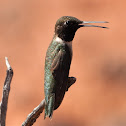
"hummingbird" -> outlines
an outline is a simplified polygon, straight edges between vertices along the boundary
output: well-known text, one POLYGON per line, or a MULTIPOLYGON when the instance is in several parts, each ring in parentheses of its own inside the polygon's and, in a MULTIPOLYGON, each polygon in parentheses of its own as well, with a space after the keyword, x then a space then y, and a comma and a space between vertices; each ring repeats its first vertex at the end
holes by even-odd
POLYGON ((52 118, 53 112, 55 110, 60 106, 63 100, 65 94, 69 87, 76 82, 76 78, 74 77, 69 77, 69 73, 72 57, 72 42, 74 38, 76 32, 79 28, 84 27, 91 27, 108 28, 106 27, 94 25, 88 25, 91 23, 109 23, 105 21, 82 21, 74 17, 70 16, 64 16, 60 18, 59 18, 56 23, 55 25, 55 29, 53 38, 47 50, 45 61, 45 72, 44 83, 45 101, 45 118, 47 117, 52 118))

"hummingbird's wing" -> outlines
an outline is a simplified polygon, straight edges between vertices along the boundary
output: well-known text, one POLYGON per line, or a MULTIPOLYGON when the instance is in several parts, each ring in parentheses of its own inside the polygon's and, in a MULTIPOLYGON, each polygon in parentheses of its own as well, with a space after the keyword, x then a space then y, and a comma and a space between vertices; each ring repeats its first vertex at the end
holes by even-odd
POLYGON ((60 105, 63 99, 63 98, 68 86, 67 85, 69 72, 71 61, 71 54, 68 46, 65 44, 58 43, 55 47, 52 45, 49 47, 48 52, 46 56, 46 61, 45 82, 45 97, 46 101, 45 110, 45 117, 48 116, 51 118, 53 113, 53 110, 57 109, 60 105), (53 48, 53 52, 52 50, 53 48), (50 60, 51 59, 53 60, 50 60))
POLYGON ((64 54, 62 50, 60 50, 54 59, 51 66, 51 70, 54 76, 55 76, 56 72, 56 71, 60 66, 62 62, 63 56, 64 54))
POLYGON ((67 89, 67 85, 69 72, 71 61, 71 54, 69 48, 65 43, 63 46, 62 44, 59 48, 59 51, 53 60, 51 67, 51 69, 55 82, 56 83, 54 87, 55 99, 55 104, 54 109, 57 109, 61 103, 63 99, 65 92, 67 89))

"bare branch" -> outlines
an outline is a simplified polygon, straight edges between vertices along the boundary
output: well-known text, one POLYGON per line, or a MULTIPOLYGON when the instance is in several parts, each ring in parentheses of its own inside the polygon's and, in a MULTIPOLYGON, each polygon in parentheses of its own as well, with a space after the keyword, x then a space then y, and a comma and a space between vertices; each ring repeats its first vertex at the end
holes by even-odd
POLYGON ((5 57, 5 62, 7 67, 7 71, 8 70, 12 69, 10 65, 7 57, 5 57))
POLYGON ((35 108, 34 109, 28 116, 24 122, 23 122, 22 126, 32 126, 36 121, 36 120, 40 115, 43 111, 45 106, 45 100, 46 99, 42 100, 42 102, 35 108))
POLYGON ((7 107, 9 94, 10 90, 10 86, 13 75, 13 71, 8 61, 8 59, 9 58, 5 57, 5 60, 7 68, 7 72, 5 82, 4 81, 3 94, 2 99, 0 105, 0 126, 5 126, 6 117, 7 107))
MULTIPOLYGON (((3 94, 2 99, 0 105, 0 126, 5 126, 6 117, 7 107, 9 94, 10 90, 10 86, 13 75, 13 70, 10 65, 7 57, 5 57, 5 60, 7 68, 7 72, 6 77, 3 88, 3 94)), ((45 100, 46 99, 42 100, 40 104, 35 108, 34 109, 27 117, 25 121, 23 122, 22 126, 32 126, 36 121, 36 120, 40 115, 43 111, 45 107, 45 100)), ((73 77, 69 77, 68 85, 67 90, 67 92, 69 87, 70 89, 70 86, 74 84, 76 80, 77 79, 73 77)))

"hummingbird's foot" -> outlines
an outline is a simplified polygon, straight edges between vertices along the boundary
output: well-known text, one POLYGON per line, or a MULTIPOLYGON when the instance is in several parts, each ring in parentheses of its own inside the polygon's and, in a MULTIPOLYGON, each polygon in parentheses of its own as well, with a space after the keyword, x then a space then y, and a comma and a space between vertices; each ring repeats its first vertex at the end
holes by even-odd
POLYGON ((66 90, 67 92, 71 85, 72 85, 76 82, 76 78, 74 77, 68 77, 68 85, 66 90))

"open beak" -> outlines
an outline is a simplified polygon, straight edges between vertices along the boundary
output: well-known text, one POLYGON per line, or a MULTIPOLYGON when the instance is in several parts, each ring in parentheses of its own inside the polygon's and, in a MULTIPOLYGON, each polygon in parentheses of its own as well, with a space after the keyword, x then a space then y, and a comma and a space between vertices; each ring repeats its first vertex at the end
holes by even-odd
POLYGON ((95 25, 89 25, 87 24, 94 23, 110 23, 106 21, 82 21, 82 23, 78 25, 81 27, 94 27, 105 28, 109 28, 107 27, 95 25))

